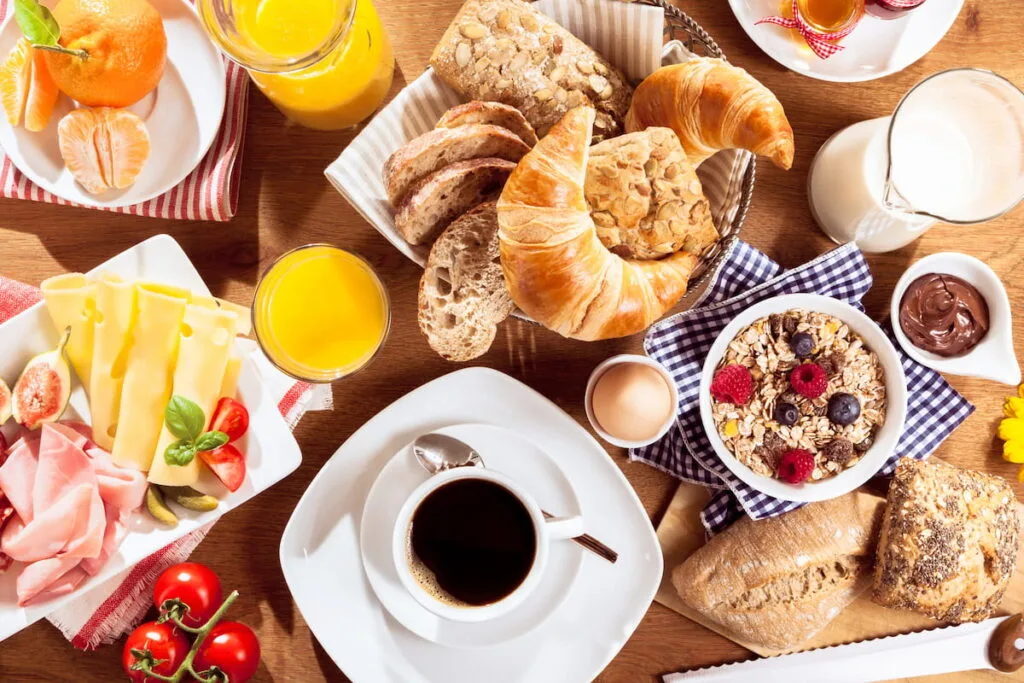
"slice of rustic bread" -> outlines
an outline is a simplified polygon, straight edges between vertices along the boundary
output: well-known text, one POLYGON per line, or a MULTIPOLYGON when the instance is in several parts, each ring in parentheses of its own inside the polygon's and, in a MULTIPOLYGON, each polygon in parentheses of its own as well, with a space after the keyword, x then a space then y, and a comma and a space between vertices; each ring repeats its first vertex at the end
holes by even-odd
POLYGON ((429 244, 457 217, 500 192, 516 163, 497 158, 481 158, 454 163, 418 181, 409 191, 397 207, 395 218, 395 227, 407 242, 413 244, 429 244))
POLYGON ((491 102, 476 100, 455 107, 447 111, 437 123, 437 128, 452 128, 463 125, 472 124, 487 124, 494 125, 508 129, 531 147, 539 141, 536 132, 520 111, 514 107, 498 102, 491 102))
POLYGON ((420 285, 418 322, 432 349, 447 360, 467 361, 486 353, 496 336, 497 325, 510 315, 514 308, 499 262, 499 247, 496 203, 489 202, 480 205, 466 213, 449 225, 433 245, 420 285))
POLYGON ((426 176, 454 163, 477 158, 494 157, 516 162, 531 148, 508 129, 488 124, 469 124, 451 128, 440 128, 432 130, 414 139, 396 151, 384 164, 383 179, 388 196, 393 206, 397 207, 415 183, 426 176))

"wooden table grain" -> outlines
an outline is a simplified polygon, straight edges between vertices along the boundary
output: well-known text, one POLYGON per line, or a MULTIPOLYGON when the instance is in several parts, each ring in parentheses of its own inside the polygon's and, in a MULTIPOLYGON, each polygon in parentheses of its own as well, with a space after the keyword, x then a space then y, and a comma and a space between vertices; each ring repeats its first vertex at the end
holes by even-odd
MULTIPOLYGON (((172 222, 0 199, 0 274, 34 284, 61 272, 87 269, 150 236, 166 232, 178 239, 217 295, 242 303, 250 302, 257 274, 276 256, 293 246, 320 241, 334 242, 365 255, 381 273, 391 293, 395 317, 390 340, 370 370, 334 386, 335 412, 308 415, 295 432, 305 456, 297 473, 220 521, 193 557, 212 566, 242 596, 230 616, 253 626, 263 643, 263 661, 255 681, 280 683, 348 680, 317 643, 288 594, 278 560, 278 543, 294 505, 331 453, 366 420, 410 390, 456 368, 431 352, 416 325, 416 293, 420 270, 391 247, 324 181, 323 170, 352 138, 353 132, 319 133, 288 125, 263 97, 255 93, 250 106, 239 215, 229 223, 172 222)), ((812 80, 783 69, 757 49, 740 28, 724 0, 677 0, 719 43, 733 62, 747 69, 778 94, 796 131, 797 153, 794 169, 784 173, 763 162, 742 237, 789 268, 805 262, 833 246, 814 226, 805 197, 806 172, 816 150, 829 135, 852 122, 888 114, 905 91, 930 73, 957 66, 987 67, 1024 86, 1021 40, 1024 33, 1024 5, 1018 0, 968 0, 949 34, 933 51, 902 73, 863 84, 833 84, 812 80)), ((589 371, 606 356, 640 350, 641 337, 590 344, 562 339, 551 333, 513 321, 504 325, 492 350, 477 364, 499 369, 535 388, 586 426, 581 400, 589 371)), ((963 251, 985 260, 1005 279, 1015 310, 1024 307, 1023 209, 1019 208, 999 220, 977 227, 936 227, 917 242, 896 252, 869 257, 876 283, 865 301, 872 316, 884 316, 893 285, 908 264, 922 256, 942 250, 963 251)), ((608 683, 654 681, 664 672, 749 658, 749 652, 654 603, 631 639, 598 680, 608 683)), ((119 644, 91 653, 76 652, 50 625, 43 621, 0 644, 0 682, 121 681, 119 644)), ((432 48, 459 5, 459 0, 376 0, 398 52, 395 92, 423 71, 432 48)), ((1008 388, 990 382, 953 377, 950 381, 977 406, 977 412, 939 451, 948 461, 1015 479, 1016 467, 1001 461, 994 432, 1008 388)), ((642 464, 629 463, 618 448, 607 449, 633 485, 656 523, 675 491, 675 480, 642 464)), ((1024 315, 1016 317, 1016 337, 1024 339, 1024 315)), ((1024 485, 1014 486, 1024 500, 1024 485)), ((956 681, 955 675, 931 680, 956 681)))

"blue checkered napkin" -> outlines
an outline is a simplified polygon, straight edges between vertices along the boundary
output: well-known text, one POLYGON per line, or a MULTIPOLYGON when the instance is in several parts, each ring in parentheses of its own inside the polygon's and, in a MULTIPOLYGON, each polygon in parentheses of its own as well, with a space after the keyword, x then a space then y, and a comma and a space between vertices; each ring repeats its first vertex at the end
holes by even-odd
MULTIPOLYGON (((630 452, 630 456, 677 477, 712 489, 712 498, 702 512, 702 520, 709 533, 717 533, 745 512, 756 520, 775 516, 797 508, 802 504, 776 499, 754 490, 735 477, 716 456, 701 423, 698 397, 701 371, 705 357, 720 331, 738 314, 761 300, 784 294, 811 293, 830 296, 862 309, 861 299, 872 286, 872 276, 863 255, 853 244, 837 248, 798 268, 785 272, 777 263, 744 242, 735 243, 694 308, 657 323, 646 335, 645 351, 669 370, 677 385, 680 398, 677 422, 660 442, 630 452)), ((936 449, 975 409, 938 374, 899 352, 907 380, 909 403, 905 428, 894 455, 884 465, 880 473, 891 474, 900 456, 924 458, 936 449)))

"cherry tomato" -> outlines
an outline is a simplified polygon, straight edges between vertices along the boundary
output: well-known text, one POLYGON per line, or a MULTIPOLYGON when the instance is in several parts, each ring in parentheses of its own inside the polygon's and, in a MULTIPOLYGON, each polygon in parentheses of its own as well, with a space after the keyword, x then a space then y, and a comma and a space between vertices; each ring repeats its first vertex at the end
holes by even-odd
POLYGON ((176 672, 186 658, 191 648, 189 641, 181 630, 168 623, 149 622, 139 626, 129 636, 125 644, 122 655, 122 667, 132 683, 158 683, 159 679, 148 676, 143 672, 132 670, 132 665, 138 660, 133 650, 148 652, 152 660, 165 660, 150 669, 154 673, 170 677, 176 672))
POLYGON ((196 563, 182 563, 166 569, 158 578, 154 586, 153 599, 155 606, 159 609, 168 601, 178 600, 188 606, 188 610, 179 615, 183 624, 197 629, 205 624, 221 605, 223 601, 221 583, 216 574, 206 566, 196 563))
POLYGON ((246 465, 244 456, 234 445, 227 444, 212 451, 200 451, 199 456, 207 466, 230 491, 234 492, 240 488, 246 477, 246 465))
POLYGON ((215 409, 210 428, 211 431, 220 431, 228 435, 229 443, 240 439, 247 431, 249 424, 249 413, 243 404, 231 397, 223 397, 219 401, 215 409))
POLYGON ((216 624, 200 647, 193 662, 193 669, 199 674, 215 666, 226 674, 231 683, 244 683, 254 676, 258 668, 260 660, 260 645, 253 631, 245 625, 238 622, 227 621, 216 624))

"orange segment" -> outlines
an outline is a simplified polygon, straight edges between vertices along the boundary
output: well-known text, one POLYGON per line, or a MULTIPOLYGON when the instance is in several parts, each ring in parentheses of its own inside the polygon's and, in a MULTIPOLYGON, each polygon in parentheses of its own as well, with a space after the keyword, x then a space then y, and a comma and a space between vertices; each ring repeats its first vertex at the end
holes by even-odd
POLYGON ((25 127, 31 132, 40 132, 46 128, 57 102, 60 92, 47 67, 43 51, 32 48, 31 73, 24 111, 25 127))
POLYGON ((0 67, 0 101, 6 114, 7 119, 12 126, 20 125, 28 93, 32 61, 30 57, 31 48, 27 40, 21 38, 0 67))
POLYGON ((142 120, 130 111, 107 108, 92 109, 79 109, 71 112, 62 119, 58 127, 60 152, 69 170, 86 191, 92 194, 100 194, 111 189, 123 189, 131 186, 137 179, 149 157, 151 149, 149 134, 142 120))

